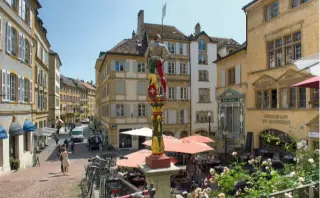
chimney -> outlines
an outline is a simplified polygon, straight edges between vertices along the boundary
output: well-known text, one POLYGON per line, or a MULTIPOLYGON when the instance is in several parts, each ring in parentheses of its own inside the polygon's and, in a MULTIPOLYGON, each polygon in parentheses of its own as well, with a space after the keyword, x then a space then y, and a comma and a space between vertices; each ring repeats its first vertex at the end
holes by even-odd
POLYGON ((137 34, 141 33, 144 27, 144 10, 140 10, 138 14, 138 18, 137 29, 137 34))
POLYGON ((132 33, 132 38, 136 35, 134 29, 132 33))
POLYGON ((201 27, 199 23, 197 23, 195 27, 195 35, 198 35, 200 33, 201 29, 201 27))

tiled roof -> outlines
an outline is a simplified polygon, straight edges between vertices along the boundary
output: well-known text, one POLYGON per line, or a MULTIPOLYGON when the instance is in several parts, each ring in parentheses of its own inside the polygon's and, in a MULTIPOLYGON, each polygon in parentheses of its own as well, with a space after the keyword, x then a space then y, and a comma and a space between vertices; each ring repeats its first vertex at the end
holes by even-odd
POLYGON ((76 87, 76 86, 73 81, 66 77, 62 75, 60 75, 60 82, 67 85, 67 86, 76 87))
POLYGON ((231 56, 234 54, 235 54, 240 51, 243 50, 245 50, 247 46, 247 42, 246 41, 240 45, 239 46, 236 50, 229 54, 223 57, 217 58, 217 60, 212 63, 216 63, 219 62, 219 61, 231 56))
POLYGON ((162 31, 162 25, 157 24, 153 24, 145 23, 144 26, 144 30, 148 31, 147 32, 148 37, 151 39, 157 34, 160 34, 163 39, 182 40, 186 40, 187 38, 184 34, 175 27, 173 26, 163 25, 163 34, 162 31))
POLYGON ((148 46, 147 40, 146 37, 145 32, 143 32, 139 34, 130 39, 125 39, 123 40, 110 50, 106 53, 116 53, 123 54, 144 56, 146 50, 148 46))
POLYGON ((81 81, 76 79, 70 78, 68 79, 72 80, 77 87, 82 89, 86 89, 86 88, 82 83, 81 81))
POLYGON ((217 47, 220 48, 226 45, 237 45, 241 46, 240 45, 238 42, 231 38, 224 38, 214 37, 210 37, 213 41, 217 41, 218 44, 217 47))
POLYGON ((57 56, 59 60, 61 65, 59 66, 62 66, 62 63, 60 58, 58 54, 59 53, 57 53, 54 51, 50 49, 49 50, 49 54, 56 55, 57 56))
POLYGON ((81 82, 83 85, 84 86, 88 89, 95 90, 95 88, 88 83, 84 82, 81 82))
POLYGON ((258 1, 259 0, 252 0, 252 1, 245 5, 245 6, 241 9, 246 10, 246 8, 247 8, 258 1))

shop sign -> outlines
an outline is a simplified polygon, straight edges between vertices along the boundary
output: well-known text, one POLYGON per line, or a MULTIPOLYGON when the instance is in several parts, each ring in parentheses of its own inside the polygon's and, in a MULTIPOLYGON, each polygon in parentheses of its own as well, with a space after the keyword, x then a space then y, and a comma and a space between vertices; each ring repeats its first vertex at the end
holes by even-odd
POLYGON ((224 98, 223 97, 222 102, 238 102, 239 100, 239 98, 224 98))
POLYGON ((319 132, 309 132, 308 135, 308 137, 313 138, 319 138, 320 136, 319 137, 319 132))
POLYGON ((290 120, 288 120, 288 115, 270 115, 268 114, 263 116, 265 117, 262 119, 262 123, 267 124, 267 123, 270 124, 277 124, 290 125, 290 120))

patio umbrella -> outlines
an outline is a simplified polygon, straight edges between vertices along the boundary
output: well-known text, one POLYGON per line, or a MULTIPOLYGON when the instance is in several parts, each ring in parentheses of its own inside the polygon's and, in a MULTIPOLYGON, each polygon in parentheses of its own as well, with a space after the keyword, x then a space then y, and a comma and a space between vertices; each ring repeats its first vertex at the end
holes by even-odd
POLYGON ((320 75, 320 72, 319 53, 314 54, 309 56, 306 56, 294 62, 294 63, 298 68, 300 70, 305 70, 309 71, 312 75, 320 75))
POLYGON ((310 88, 314 88, 319 89, 319 81, 320 77, 318 76, 314 76, 316 77, 313 77, 301 82, 294 85, 292 86, 295 87, 299 87, 310 88))
POLYGON ((129 131, 122 132, 120 133, 134 136, 141 136, 148 137, 152 137, 152 130, 150 128, 144 127, 143 128, 131 130, 129 131))
MULTIPOLYGON (((191 141, 178 139, 170 136, 163 136, 164 140, 164 145, 166 153, 167 152, 176 152, 183 153, 194 154, 209 151, 214 149, 212 148, 206 144, 202 143, 192 142, 191 141)), ((143 144, 147 146, 151 146, 152 142, 152 140, 147 140, 149 141, 145 141, 143 144)))
POLYGON ((23 130, 27 132, 32 132, 36 130, 36 128, 32 121, 30 120, 25 120, 23 127, 23 130))
MULTIPOLYGON (((133 168, 137 168, 139 167, 138 165, 146 164, 145 163, 146 157, 151 155, 152 154, 151 150, 144 149, 124 156, 125 157, 128 159, 121 159, 117 160, 117 166, 128 167, 133 168)), ((175 164, 178 161, 174 158, 171 158, 171 162, 175 164)))
POLYGON ((18 123, 16 122, 12 122, 9 128, 9 132, 10 136, 18 136, 23 135, 24 132, 23 131, 22 126, 18 123))
POLYGON ((4 127, 0 126, 0 139, 4 139, 8 138, 7 133, 4 127))
POLYGON ((186 140, 191 142, 204 143, 208 143, 213 142, 215 141, 210 138, 205 136, 203 136, 199 134, 195 134, 195 135, 190 136, 180 139, 182 140, 186 140))

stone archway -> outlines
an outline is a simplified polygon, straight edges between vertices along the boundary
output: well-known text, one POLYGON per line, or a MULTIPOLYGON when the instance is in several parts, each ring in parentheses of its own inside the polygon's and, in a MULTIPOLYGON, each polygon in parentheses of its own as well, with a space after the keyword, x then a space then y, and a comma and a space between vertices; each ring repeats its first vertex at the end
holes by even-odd
POLYGON ((207 131, 203 130, 199 130, 194 133, 197 134, 204 136, 207 136, 207 131))
POLYGON ((180 134, 180 138, 184 138, 188 136, 188 132, 186 131, 181 131, 180 134))
POLYGON ((163 135, 175 137, 174 133, 169 131, 165 131, 164 133, 163 131, 163 135))

